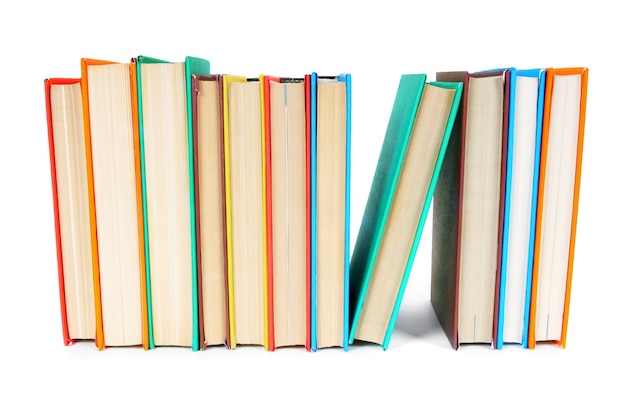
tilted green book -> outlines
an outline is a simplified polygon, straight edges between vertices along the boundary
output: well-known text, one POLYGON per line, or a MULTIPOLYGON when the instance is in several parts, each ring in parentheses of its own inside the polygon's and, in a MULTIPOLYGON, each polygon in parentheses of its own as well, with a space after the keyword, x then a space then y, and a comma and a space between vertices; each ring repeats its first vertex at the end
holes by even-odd
POLYGON ((386 133, 350 265, 350 343, 360 340, 378 344, 387 349, 410 273, 420 238, 428 213, 454 121, 461 97, 462 83, 426 82, 425 74, 406 74, 401 77, 386 133))

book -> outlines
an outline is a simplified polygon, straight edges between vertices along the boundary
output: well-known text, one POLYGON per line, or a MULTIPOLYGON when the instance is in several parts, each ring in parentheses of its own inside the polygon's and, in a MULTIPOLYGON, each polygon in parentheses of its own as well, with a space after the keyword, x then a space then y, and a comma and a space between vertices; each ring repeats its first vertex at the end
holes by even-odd
POLYGON ((310 94, 309 98, 311 163, 310 173, 311 179, 311 272, 309 288, 310 300, 310 344, 312 351, 326 347, 342 347, 347 351, 349 334, 348 324, 349 311, 350 190, 351 85, 351 74, 335 76, 320 76, 316 73, 311 73, 308 83, 310 94))
POLYGON ((351 320, 350 343, 360 340, 378 344, 387 349, 426 219, 458 108, 463 86, 461 82, 436 82, 426 83, 426 74, 406 74, 401 77, 382 148, 350 265, 351 289, 351 320))
POLYGON ((228 277, 229 346, 232 350, 238 345, 260 345, 269 350, 266 324, 267 300, 266 293, 267 277, 265 197, 264 190, 265 177, 261 95, 261 84, 259 79, 230 75, 223 75, 225 191, 228 277))
POLYGON ((499 306, 496 348, 501 349, 504 343, 520 344, 524 347, 528 347, 528 324, 532 276, 537 198, 545 83, 545 69, 520 70, 510 68, 511 73, 508 136, 508 147, 505 198, 499 306))
POLYGON ((66 346, 81 340, 96 340, 96 301, 94 283, 98 279, 97 252, 92 244, 95 236, 95 226, 92 220, 92 190, 88 187, 92 174, 90 156, 87 151, 87 145, 84 133, 84 118, 80 78, 49 78, 44 81, 54 218, 59 288, 63 339, 66 346))
POLYGON ((193 164, 193 137, 189 131, 191 123, 188 113, 190 105, 189 93, 190 85, 186 69, 190 62, 170 62, 139 55, 137 62, 138 108, 140 133, 146 270, 146 280, 150 347, 161 346, 179 346, 190 347, 195 350, 199 348, 195 238, 195 216, 193 164))
POLYGON ((474 73, 460 72, 437 72, 437 81, 464 82, 463 106, 458 112, 434 196, 431 289, 431 305, 454 349, 465 343, 475 343, 494 344, 497 321, 500 271, 504 200, 504 188, 506 172, 509 105, 510 70, 504 69, 474 73))
POLYGON ((266 188, 266 216, 268 320, 269 350, 284 346, 306 346, 307 332, 306 295, 308 246, 307 241, 310 237, 307 233, 307 167, 305 93, 304 78, 284 78, 262 75, 265 145, 266 188))
POLYGON ((189 190, 190 202, 189 206, 190 212, 191 253, 192 283, 191 287, 192 293, 192 350, 197 351, 200 347, 199 318, 200 313, 199 308, 198 283, 198 263, 196 257, 198 253, 197 247, 195 202, 197 198, 195 190, 195 171, 198 169, 195 163, 194 148, 193 107, 192 103, 194 94, 192 87, 192 78, 193 74, 210 74, 210 62, 199 57, 185 56, 185 74, 187 106, 188 156, 189 166, 189 190))
POLYGON ((222 75, 192 74, 192 107, 194 143, 195 187, 196 255, 198 266, 197 283, 199 303, 199 341, 202 349, 215 345, 229 345, 227 280, 228 276, 226 249, 224 178, 223 118, 222 75))
POLYGON ((534 348, 538 342, 554 343, 564 348, 566 344, 576 236, 585 122, 588 76, 588 68, 547 68, 546 73, 544 116, 542 135, 533 271, 533 278, 531 295, 528 342, 529 348, 534 348))
POLYGON ((145 349, 149 347, 146 306, 144 245, 142 228, 143 214, 142 210, 139 141, 136 106, 137 102, 136 81, 134 63, 121 63, 83 58, 81 62, 81 73, 84 114, 85 139, 92 152, 93 179, 99 279, 94 282, 96 298, 96 343, 101 350, 106 346, 125 346, 142 345, 145 349))

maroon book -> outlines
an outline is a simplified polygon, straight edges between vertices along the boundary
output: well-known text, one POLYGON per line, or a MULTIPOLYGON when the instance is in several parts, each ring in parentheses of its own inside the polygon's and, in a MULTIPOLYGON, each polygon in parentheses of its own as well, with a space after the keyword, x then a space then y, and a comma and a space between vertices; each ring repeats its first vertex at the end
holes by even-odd
MULTIPOLYGON (((219 103, 217 103, 218 119, 220 123, 219 131, 220 135, 220 156, 221 164, 219 168, 221 175, 219 179, 221 184, 220 191, 222 195, 222 202, 225 202, 223 130, 223 91, 221 75, 192 75, 192 104, 194 151, 194 184, 196 197, 195 202, 196 234, 196 253, 198 268, 197 279, 199 315, 198 320, 199 326, 200 344, 202 349, 206 349, 208 345, 204 320, 204 299, 207 289, 202 287, 202 255, 203 249, 206 253, 217 250, 215 248, 205 247, 201 244, 202 238, 201 206, 203 202, 200 197, 200 189, 202 185, 200 179, 200 159, 208 157, 200 154, 198 120, 198 96, 200 92, 200 81, 216 81, 218 85, 218 95, 219 103)), ((222 204, 222 223, 224 227, 222 231, 222 251, 224 255, 223 270, 225 317, 225 337, 224 344, 230 348, 230 340, 228 302, 228 266, 226 250, 227 238, 225 229, 226 221, 226 211, 225 204, 222 204)))
POLYGON ((510 82, 510 72, 505 69, 475 73, 461 72, 439 72, 436 76, 437 81, 464 82, 464 87, 461 107, 458 112, 433 199, 433 229, 431 291, 431 304, 440 323, 453 348, 459 349, 459 317, 461 257, 464 185, 466 149, 467 122, 471 90, 470 79, 497 76, 502 77, 503 82, 502 131, 502 151, 499 181, 500 185, 498 219, 497 252, 496 268, 493 272, 495 276, 484 276, 489 281, 495 278, 493 313, 493 326, 491 344, 496 339, 500 273, 506 167, 510 82))

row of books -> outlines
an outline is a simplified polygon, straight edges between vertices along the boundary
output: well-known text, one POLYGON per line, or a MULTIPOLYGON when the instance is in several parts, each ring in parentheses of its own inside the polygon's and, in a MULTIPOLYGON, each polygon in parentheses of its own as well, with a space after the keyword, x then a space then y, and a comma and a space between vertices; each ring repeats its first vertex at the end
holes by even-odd
MULTIPOLYGON (((540 220, 557 193, 563 211, 562 178, 579 178, 587 69, 517 71, 513 68, 483 73, 440 73, 436 82, 427 82, 423 74, 402 75, 353 255, 349 253, 351 110, 351 75, 320 77, 314 72, 298 78, 263 76, 256 78, 211 74, 209 61, 192 57, 173 63, 141 56, 126 63, 83 59, 80 79, 47 79, 45 83, 64 343, 93 338, 98 346, 188 346, 197 351, 211 345, 263 345, 268 351, 283 346, 303 346, 310 350, 335 346, 345 349, 357 339, 388 346, 430 204, 434 196, 432 304, 454 348, 463 343, 517 343, 533 347, 535 340, 565 341, 572 267, 567 269, 561 325, 563 336, 531 337, 531 327, 540 332, 545 308, 542 286, 555 287, 551 272, 559 261, 551 252, 535 274, 532 261, 538 265, 541 230, 552 239, 545 247, 564 237, 563 225, 542 224, 540 220), (550 108, 578 107, 574 166, 552 168, 546 161, 549 143, 560 141, 550 158, 561 159, 564 138, 548 139, 551 129, 561 131, 574 115, 550 118, 550 108), (565 97, 552 106, 552 92, 560 77, 569 81, 565 97), (474 336, 467 336, 467 319, 473 314, 474 336), (522 261, 521 242, 526 244, 526 265, 522 261), (570 91, 578 76, 578 97, 570 91)), ((572 262, 579 183, 576 179, 570 206, 571 251, 567 261, 572 262)), ((556 289, 548 301, 557 305, 556 289)))
POLYGON ((351 75, 325 77, 312 73, 300 78, 257 77, 211 74, 209 61, 189 56, 182 62, 168 62, 139 55, 127 64, 83 58, 80 79, 49 79, 45 81, 64 343, 93 338, 98 347, 140 345, 147 349, 157 346, 188 346, 196 350, 211 345, 262 345, 270 351, 277 346, 301 345, 310 350, 332 346, 347 347, 348 292, 351 75))
POLYGON ((387 347, 430 207, 433 200, 432 234, 431 303, 438 319, 452 346, 456 349, 462 344, 489 344, 499 349, 508 343, 534 348, 537 342, 551 342, 565 347, 568 323, 585 121, 588 72, 586 68, 531 69, 504 68, 478 72, 439 72, 435 82, 427 83, 425 75, 403 75, 399 87, 351 261, 350 279, 353 290, 351 340, 361 339, 387 347), (444 93, 442 87, 456 84, 463 94, 444 93))

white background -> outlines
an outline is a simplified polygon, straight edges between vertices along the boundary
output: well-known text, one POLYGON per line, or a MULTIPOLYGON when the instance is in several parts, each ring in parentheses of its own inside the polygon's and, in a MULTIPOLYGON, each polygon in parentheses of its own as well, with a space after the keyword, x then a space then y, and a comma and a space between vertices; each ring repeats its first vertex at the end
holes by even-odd
POLYGON ((27 2, 4 2, 0 7, 0 47, 2 84, 0 105, 0 415, 47 413, 65 410, 73 415, 128 414, 214 414, 218 412, 269 414, 407 414, 440 413, 544 415, 553 412, 601 415, 624 409, 624 294, 625 290, 624 157, 626 138, 621 127, 625 116, 623 73, 626 33, 617 1, 443 2, 352 2, 346 7, 340 1, 282 2, 136 2, 115 0, 104 2, 59 1, 34 5, 27 2), (544 345, 530 351, 512 345, 498 352, 481 345, 452 350, 435 318, 429 303, 431 241, 430 220, 422 237, 400 314, 388 352, 375 345, 354 346, 347 353, 335 348, 310 354, 303 349, 284 349, 271 353, 259 347, 215 348, 200 353, 181 348, 158 348, 149 352, 138 348, 112 348, 99 352, 91 342, 65 347, 62 342, 43 78, 80 76, 81 57, 127 62, 139 54, 180 62, 189 54, 211 60, 213 73, 296 76, 315 71, 322 75, 349 72, 353 75, 352 246, 356 236, 401 73, 426 73, 432 81, 436 71, 459 70, 475 71, 511 65, 520 68, 580 66, 590 67, 587 118, 576 253, 567 349, 544 345))

